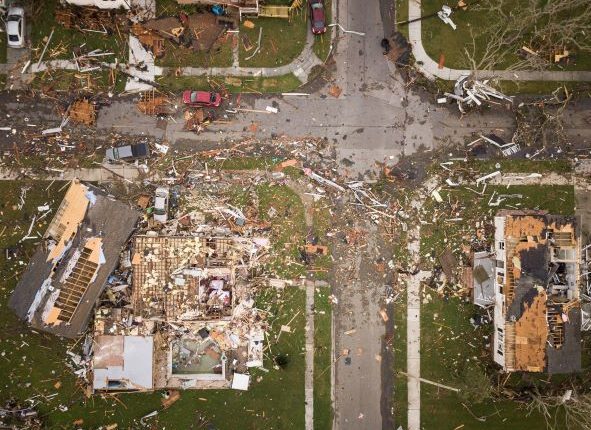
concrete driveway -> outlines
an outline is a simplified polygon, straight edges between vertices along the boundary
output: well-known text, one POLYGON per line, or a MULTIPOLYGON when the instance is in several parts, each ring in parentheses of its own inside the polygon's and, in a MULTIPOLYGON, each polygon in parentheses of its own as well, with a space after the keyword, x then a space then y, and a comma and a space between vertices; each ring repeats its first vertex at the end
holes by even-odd
MULTIPOLYGON (((22 48, 13 48, 7 47, 7 57, 6 68, 7 72, 6 89, 21 89, 26 88, 24 84, 30 76, 21 74, 22 67, 30 59, 31 53, 31 33, 32 23, 30 9, 30 4, 22 5, 25 9, 25 46, 22 48)), ((0 37, 7 37, 6 33, 4 28, 4 33, 0 35, 0 37)))

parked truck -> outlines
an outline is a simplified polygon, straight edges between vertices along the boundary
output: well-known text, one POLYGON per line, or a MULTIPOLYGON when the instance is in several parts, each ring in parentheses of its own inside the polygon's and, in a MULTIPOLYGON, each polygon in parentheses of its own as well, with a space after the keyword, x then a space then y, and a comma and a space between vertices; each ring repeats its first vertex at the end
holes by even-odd
POLYGON ((126 161, 130 161, 148 158, 150 154, 148 145, 145 143, 141 143, 137 144, 134 144, 110 148, 106 149, 106 160, 109 162, 126 161))

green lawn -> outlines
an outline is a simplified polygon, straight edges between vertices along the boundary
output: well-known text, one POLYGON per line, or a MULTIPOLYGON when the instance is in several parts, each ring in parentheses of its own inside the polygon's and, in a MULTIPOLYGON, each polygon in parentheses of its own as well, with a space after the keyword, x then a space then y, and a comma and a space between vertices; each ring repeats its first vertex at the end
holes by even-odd
MULTIPOLYGON (((472 385, 478 381, 473 374, 482 373, 491 360, 489 351, 485 345, 488 340, 484 336, 492 337, 492 326, 474 330, 468 319, 476 313, 482 313, 475 306, 457 299, 442 300, 434 291, 427 290, 432 299, 430 303, 421 305, 421 377, 464 390, 468 388, 475 389, 472 385)), ((522 428, 545 429, 545 423, 542 416, 535 414, 528 416, 522 405, 511 401, 494 401, 490 398, 480 402, 468 401, 457 393, 422 383, 421 388, 421 423, 424 430, 435 430, 441 428, 441 423, 446 423, 444 428, 452 430, 463 424, 465 429, 484 430, 498 430, 522 428), (484 423, 471 416, 470 411, 478 417, 485 417, 484 423)))
MULTIPOLYGON (((66 348, 74 346, 75 342, 32 331, 19 321, 7 306, 7 300, 34 248, 34 242, 25 241, 17 258, 9 261, 3 257, 0 261, 0 274, 4 280, 0 287, 0 380, 4 381, 0 396, 0 404, 12 397, 21 401, 34 396, 48 396, 57 393, 55 397, 43 399, 38 407, 46 428, 54 429, 95 428, 117 423, 119 428, 140 428, 139 418, 155 410, 159 411, 159 416, 150 420, 150 429, 205 429, 203 421, 209 421, 219 429, 235 430, 238 421, 243 429, 289 429, 298 430, 304 428, 304 395, 305 291, 291 287, 280 293, 271 289, 263 290, 256 296, 256 306, 269 312, 270 330, 268 334, 271 342, 265 351, 264 365, 270 372, 252 369, 251 389, 247 392, 231 390, 183 390, 180 400, 167 410, 161 410, 162 393, 134 393, 86 398, 72 373, 65 365, 67 361, 66 348), (284 369, 274 369, 271 359, 278 354, 289 356, 289 362, 284 369), (293 333, 285 333, 276 341, 281 325, 289 322, 293 333), (69 409, 64 412, 58 410, 60 404, 69 409), (83 424, 74 426, 73 421, 81 419, 83 424), (58 382, 62 383, 58 389, 54 385, 58 382)), ((0 220, 0 243, 2 248, 17 246, 21 237, 25 235, 37 206, 47 204, 56 210, 65 191, 64 184, 56 181, 46 192, 49 182, 6 182, 0 188, 0 207, 3 216, 0 220), (17 210, 22 186, 29 186, 23 210, 17 210)), ((32 230, 43 233, 50 217, 32 230)), ((325 323, 321 320, 318 327, 325 328, 325 323)), ((324 332, 319 332, 320 339, 324 339, 324 332)))
POLYGON ((188 14, 196 13, 207 9, 207 6, 191 5, 179 5, 176 0, 155 0, 156 4, 156 17, 173 16, 177 16, 180 11, 182 11, 188 14))
POLYGON ((84 50, 89 51, 100 49, 106 52, 115 52, 113 56, 103 57, 108 62, 115 62, 116 57, 121 62, 126 62, 128 57, 128 35, 122 32, 120 38, 119 34, 105 35, 91 32, 84 33, 73 29, 69 30, 57 23, 54 18, 55 9, 60 0, 45 0, 33 6, 31 42, 33 51, 32 56, 33 60, 38 59, 45 45, 44 38, 49 36, 53 28, 54 33, 49 46, 43 60, 46 61, 56 59, 72 59, 72 53, 73 49, 85 44, 84 50))
MULTIPOLYGON (((446 288, 441 296, 433 289, 424 285, 422 294, 421 317, 421 377, 460 389, 460 394, 425 384, 421 384, 421 419, 424 430, 439 429, 442 422, 449 430, 454 428, 497 430, 513 428, 545 429, 545 421, 541 415, 534 413, 528 416, 523 404, 499 398, 496 380, 500 374, 492 362, 489 345, 492 340, 492 325, 473 328, 469 320, 474 314, 482 314, 482 310, 471 304, 467 298, 456 298, 451 288, 446 288), (482 417, 484 422, 473 417, 482 417)), ((422 217, 427 223, 421 228, 421 253, 425 268, 432 267, 436 258, 448 246, 460 260, 464 258, 461 245, 467 245, 476 232, 476 222, 490 223, 498 210, 506 208, 543 209, 555 214, 573 215, 575 205, 573 186, 503 186, 488 186, 484 196, 479 196, 462 187, 440 190, 444 203, 438 204, 431 197, 426 200, 422 217), (493 192, 504 194, 523 194, 523 199, 510 198, 497 207, 489 207, 488 202, 493 192), (445 222, 448 218, 462 217, 462 222, 445 222)), ((568 172, 572 169, 567 162, 514 162, 506 161, 501 168, 517 172, 544 171, 568 172)), ((517 390, 528 381, 537 383, 548 376, 541 374, 514 373, 506 386, 517 390)), ((471 163, 472 170, 487 172, 491 162, 471 163)), ((565 382, 565 376, 555 376, 548 381, 557 384, 565 382)), ((489 231, 483 240, 490 242, 493 232, 489 231)))
POLYGON ((197 52, 192 49, 177 45, 172 42, 167 40, 165 44, 166 49, 165 54, 162 58, 156 59, 156 65, 167 67, 199 67, 203 68, 218 67, 228 67, 232 66, 232 38, 228 37, 227 39, 215 44, 210 52, 201 51, 197 52))
MULTIPOLYGON (((400 23, 407 21, 409 12, 408 9, 408 0, 395 0, 396 23, 400 23)), ((409 36, 408 24, 400 25, 396 24, 396 30, 400 32, 404 35, 407 40, 409 36)))
POLYGON ((50 72, 43 72, 36 74, 31 83, 31 88, 38 90, 70 92, 75 92, 83 90, 88 82, 86 78, 81 78, 81 76, 90 76, 90 80, 91 84, 89 89, 92 93, 100 91, 105 92, 111 91, 117 93, 124 91, 127 78, 121 73, 115 72, 115 84, 113 85, 111 77, 111 72, 107 70, 94 71, 90 73, 86 73, 82 74, 78 72, 69 70, 54 70, 50 72))
MULTIPOLYGON (((569 160, 538 160, 532 161, 525 159, 512 159, 503 158, 499 159, 473 160, 460 165, 469 169, 473 172, 478 172, 483 174, 487 174, 497 170, 508 173, 512 172, 517 173, 548 173, 552 172, 565 174, 573 172, 572 162, 569 160), (497 169, 497 164, 501 166, 497 169)), ((443 168, 440 172, 443 173, 443 168)))
POLYGON ((200 89, 215 88, 222 85, 231 93, 276 93, 293 91, 301 85, 301 83, 296 76, 291 74, 274 77, 265 78, 261 77, 232 77, 228 78, 213 76, 184 76, 176 77, 172 75, 157 78, 157 82, 166 90, 174 92, 178 92, 190 88, 200 89))
POLYGON ((291 63, 302 51, 305 45, 308 28, 306 8, 303 8, 294 14, 290 23, 287 19, 273 18, 254 18, 248 19, 256 25, 253 29, 246 28, 243 21, 240 27, 240 36, 239 61, 241 67, 276 67, 291 63), (246 59, 253 54, 257 44, 260 28, 262 28, 261 48, 258 53, 248 60, 246 59), (243 41, 246 34, 253 48, 246 52, 243 41))
POLYGON ((227 170, 269 170, 280 160, 269 157, 255 157, 245 156, 243 157, 234 157, 223 160, 207 160, 209 168, 213 168, 227 170))
POLYGON ((332 355, 331 320, 332 307, 328 298, 331 292, 329 287, 320 287, 315 293, 315 327, 314 340, 315 344, 314 363, 314 428, 317 430, 328 430, 332 429, 333 412, 331 398, 331 375, 332 355))
MULTIPOLYGON (((437 16, 426 18, 422 21, 422 42, 427 53, 434 61, 438 62, 441 53, 445 55, 445 66, 451 68, 471 68, 465 54, 464 48, 470 49, 471 39, 470 28, 476 36, 476 46, 484 49, 486 38, 482 31, 490 22, 497 22, 504 18, 491 14, 478 11, 468 6, 467 10, 458 9, 450 16, 458 28, 454 31, 449 25, 442 22, 437 16)), ((430 15, 440 10, 443 5, 456 6, 445 0, 421 0, 422 16, 430 15)), ((588 53, 582 52, 578 54, 577 65, 567 67, 566 70, 591 70, 591 57, 588 53)), ((517 61, 518 57, 514 54, 509 56, 494 68, 498 69, 505 68, 517 61)), ((513 7, 517 8, 524 4, 529 0, 516 0, 513 7)), ((476 54, 477 58, 482 58, 482 52, 477 50, 476 54)), ((554 65, 551 70, 562 70, 554 65)))
POLYGON ((421 251, 423 262, 428 265, 430 259, 435 259, 448 247, 452 249, 458 258, 465 258, 461 250, 461 245, 467 245, 470 238, 475 231, 475 222, 492 222, 495 214, 502 209, 545 209, 554 214, 573 215, 575 206, 573 186, 522 186, 516 185, 509 187, 488 185, 484 195, 480 196, 462 187, 445 189, 441 190, 440 194, 444 202, 438 205, 430 196, 424 206, 425 212, 424 219, 429 222, 421 228, 421 251), (522 194, 522 199, 511 197, 502 202, 496 207, 490 207, 488 203, 493 193, 508 195, 522 194), (450 218, 463 218, 458 222, 446 222, 450 218), (451 212, 453 206, 456 212, 451 212))
POLYGON ((241 187, 234 186, 227 190, 226 195, 230 203, 245 211, 246 207, 253 206, 258 212, 258 219, 267 220, 271 222, 271 244, 273 249, 270 260, 266 263, 266 270, 272 274, 284 279, 295 279, 306 274, 306 268, 300 258, 300 249, 303 245, 306 237, 306 227, 303 204, 300 198, 292 189, 285 185, 261 184, 254 187, 245 189, 241 187), (272 206, 277 214, 271 219, 268 213, 272 206))
POLYGON ((300 248, 304 243, 306 235, 306 227, 304 213, 304 207, 298 195, 287 186, 279 185, 261 184, 256 189, 259 200, 259 215, 261 219, 272 221, 271 234, 271 240, 274 252, 268 269, 280 277, 287 279, 297 278, 306 272, 306 268, 300 258, 300 248), (269 219, 268 212, 272 206, 277 212, 279 219, 269 219))

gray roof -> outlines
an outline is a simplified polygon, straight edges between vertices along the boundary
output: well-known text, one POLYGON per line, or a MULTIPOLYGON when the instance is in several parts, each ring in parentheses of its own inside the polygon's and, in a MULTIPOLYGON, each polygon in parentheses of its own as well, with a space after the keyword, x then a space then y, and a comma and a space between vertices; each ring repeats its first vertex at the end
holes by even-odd
MULTIPOLYGON (((29 321, 33 327, 70 338, 76 337, 86 329, 93 308, 105 286, 107 279, 117 266, 121 250, 133 231, 140 214, 129 206, 108 196, 101 190, 91 185, 83 184, 88 190, 89 203, 83 218, 60 258, 50 259, 49 229, 12 294, 9 300, 9 305, 21 319, 29 321), (75 297, 70 301, 78 304, 70 308, 71 316, 68 321, 50 325, 43 323, 43 313, 51 309, 57 293, 67 291, 67 283, 75 272, 78 262, 83 260, 80 256, 89 240, 101 240, 99 263, 91 278, 83 281, 85 288, 80 289, 81 297, 75 297)), ((60 225, 59 209, 53 221, 60 225)), ((62 218, 67 217, 68 208, 66 204, 62 218)), ((70 188, 77 186, 77 182, 73 182, 70 188)))
POLYGON ((474 253, 473 264, 473 303, 480 306, 486 306, 493 305, 495 301, 494 274, 494 257, 486 251, 474 253))
POLYGON ((152 336, 98 336, 95 340, 96 344, 93 362, 93 390, 147 390, 153 388, 153 356, 154 342, 152 336))

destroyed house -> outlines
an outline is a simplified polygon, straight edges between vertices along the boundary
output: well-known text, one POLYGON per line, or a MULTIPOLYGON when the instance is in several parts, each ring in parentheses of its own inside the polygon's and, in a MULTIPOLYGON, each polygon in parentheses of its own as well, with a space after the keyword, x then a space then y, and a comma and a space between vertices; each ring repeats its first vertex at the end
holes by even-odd
POLYGON ((9 304, 19 317, 39 329, 70 338, 76 337, 85 330, 94 306, 103 290, 108 277, 118 264, 120 252, 130 236, 140 215, 127 205, 108 196, 97 188, 74 180, 70 185, 56 213, 26 269, 10 298, 9 304))
POLYGON ((581 371, 581 311, 579 297, 579 264, 580 252, 576 218, 551 215, 541 211, 500 211, 495 218, 495 248, 496 252, 493 360, 506 371, 520 371, 558 373, 568 373, 581 371))
POLYGON ((95 340, 100 341, 99 355, 96 349, 93 361, 93 390, 99 391, 148 390, 166 388, 230 388, 234 373, 244 371, 249 367, 262 366, 264 331, 264 319, 257 316, 248 280, 250 264, 256 257, 257 250, 266 246, 266 241, 239 237, 161 236, 148 234, 134 236, 131 257, 132 279, 131 306, 123 308, 98 308, 95 320, 95 340), (150 377, 142 380, 132 368, 134 360, 153 371, 150 377), (138 347, 144 352, 138 355, 138 347))
POLYGON ((160 317, 168 321, 183 320, 206 320, 227 319, 231 317, 234 304, 233 286, 235 279, 234 267, 240 257, 232 238, 210 238, 187 236, 135 236, 132 262, 133 274, 133 302, 135 313, 145 318, 160 317))

